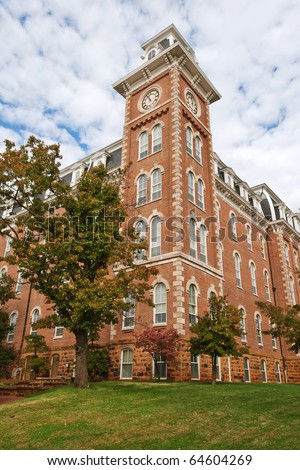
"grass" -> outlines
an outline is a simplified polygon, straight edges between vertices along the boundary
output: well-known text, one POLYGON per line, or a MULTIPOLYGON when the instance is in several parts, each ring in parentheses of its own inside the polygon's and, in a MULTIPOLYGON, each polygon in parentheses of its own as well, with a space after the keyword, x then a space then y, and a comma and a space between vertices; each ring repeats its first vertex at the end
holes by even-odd
POLYGON ((0 419, 2 431, 0 437, 0 449, 154 449, 299 449, 300 439, 298 430, 300 421, 300 385, 252 384, 219 384, 214 387, 210 385, 198 383, 161 383, 105 382, 91 384, 90 389, 76 390, 71 385, 40 393, 24 400, 0 406, 0 419))

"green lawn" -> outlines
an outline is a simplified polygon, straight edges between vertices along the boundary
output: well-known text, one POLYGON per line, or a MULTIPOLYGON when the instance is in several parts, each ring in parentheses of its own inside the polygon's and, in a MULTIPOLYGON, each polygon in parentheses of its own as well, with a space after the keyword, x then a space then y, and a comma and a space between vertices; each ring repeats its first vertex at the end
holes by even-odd
POLYGON ((300 443, 299 427, 300 421, 300 385, 252 384, 219 384, 214 387, 210 385, 197 383, 156 383, 107 382, 91 384, 90 389, 76 390, 70 385, 50 391, 44 392, 21 401, 0 406, 0 418, 1 426, 0 449, 200 449, 299 449, 300 443))

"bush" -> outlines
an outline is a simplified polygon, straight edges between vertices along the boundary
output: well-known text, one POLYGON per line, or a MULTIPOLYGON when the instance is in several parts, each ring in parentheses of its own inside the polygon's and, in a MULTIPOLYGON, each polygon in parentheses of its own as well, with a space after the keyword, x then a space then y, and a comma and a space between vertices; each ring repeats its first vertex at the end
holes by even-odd
POLYGON ((89 346, 88 353, 88 369, 89 379, 92 381, 97 381, 105 379, 108 375, 109 361, 109 353, 107 348, 96 345, 91 345, 93 346, 89 346))

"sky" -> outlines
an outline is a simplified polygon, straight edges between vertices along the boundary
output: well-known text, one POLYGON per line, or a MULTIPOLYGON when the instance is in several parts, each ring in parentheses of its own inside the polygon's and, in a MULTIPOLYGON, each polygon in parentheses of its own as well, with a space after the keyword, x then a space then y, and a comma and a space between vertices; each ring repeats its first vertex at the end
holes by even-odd
POLYGON ((195 51, 200 66, 221 94, 223 99, 211 105, 211 123, 214 149, 222 160, 251 186, 264 182, 295 212, 299 212, 300 204, 299 172, 300 168, 300 31, 300 0, 73 0, 0 0, 0 150, 5 139, 13 140, 19 146, 32 134, 50 143, 60 142, 63 159, 62 165, 66 166, 121 138, 124 118, 124 98, 114 91, 111 85, 141 64, 141 44, 173 22, 195 51))

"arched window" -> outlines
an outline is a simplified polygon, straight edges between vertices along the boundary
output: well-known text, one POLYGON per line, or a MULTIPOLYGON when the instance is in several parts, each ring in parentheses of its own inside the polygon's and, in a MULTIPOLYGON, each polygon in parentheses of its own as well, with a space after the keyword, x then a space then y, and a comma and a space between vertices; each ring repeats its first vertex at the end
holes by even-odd
POLYGON ((202 159, 201 148, 202 147, 200 138, 197 136, 196 135, 195 142, 195 156, 196 160, 200 163, 202 163, 202 159))
POLYGON ((204 209, 204 188, 202 180, 198 179, 197 184, 197 202, 198 206, 202 209, 204 209))
POLYGON ((235 253, 234 258, 235 268, 236 286, 238 287, 242 287, 241 274, 241 267, 240 269, 241 262, 240 255, 237 253, 235 253))
POLYGON ((158 169, 156 169, 152 172, 151 181, 151 197, 152 201, 161 198, 162 194, 162 178, 161 171, 158 167, 158 169))
POLYGON ((200 226, 200 260, 205 263, 207 262, 207 255, 206 236, 206 228, 202 223, 200 226))
POLYGON ((262 342, 262 335, 261 322, 261 318, 260 314, 257 313, 255 316, 255 322, 257 337, 258 344, 260 345, 264 344, 262 342))
POLYGON ((241 308, 240 311, 241 318, 240 321, 240 327, 242 331, 241 332, 241 341, 243 342, 247 342, 246 324, 246 314, 244 308, 241 308))
POLYGON ((139 137, 139 159, 143 159, 144 158, 148 155, 148 136, 147 132, 143 132, 139 137))
POLYGON ((160 151, 162 148, 162 127, 161 125, 157 125, 153 128, 152 133, 152 153, 154 153, 160 151))
POLYGON ((279 362, 276 362, 275 365, 276 379, 277 383, 281 383, 281 375, 280 366, 279 362))
POLYGON ((151 256, 157 256, 161 254, 161 221, 160 217, 156 216, 152 218, 150 226, 150 234, 151 232, 150 239, 150 250, 151 256))
POLYGON ((6 267, 2 267, 0 270, 0 282, 2 282, 1 279, 5 276, 7 272, 7 268, 6 267))
POLYGON ((232 238, 233 240, 237 240, 237 228, 236 223, 237 225, 236 218, 235 214, 232 213, 230 217, 231 229, 232 238))
POLYGON ((244 360, 244 370, 245 378, 245 382, 249 382, 251 381, 250 372, 250 363, 249 358, 245 357, 244 360))
POLYGON ((133 353, 131 349, 123 349, 121 355, 121 379, 132 379, 133 359, 133 353))
POLYGON ((255 266, 253 262, 251 262, 250 265, 250 273, 251 277, 252 293, 255 295, 257 295, 256 275, 256 270, 255 266))
POLYGON ((290 266, 289 250, 289 248, 287 244, 285 244, 284 247, 285 257, 287 265, 290 266))
POLYGON ((247 226, 247 239, 248 249, 251 250, 252 250, 252 231, 250 226, 247 226))
POLYGON ((123 329, 132 329, 134 328, 135 310, 135 303, 134 299, 130 296, 128 296, 125 300, 126 303, 131 305, 130 306, 128 309, 127 309, 123 311, 123 326, 122 324, 123 329))
POLYGON ((32 325, 30 330, 30 334, 32 335, 36 335, 37 333, 37 329, 35 329, 34 323, 38 321, 40 316, 40 312, 38 308, 35 308, 32 312, 32 325))
POLYGON ((156 53, 156 49, 151 49, 148 54, 147 57, 148 60, 150 60, 155 57, 156 53))
POLYGON ((146 203, 147 201, 147 178, 144 174, 140 176, 139 177, 137 181, 137 205, 141 205, 146 203))
POLYGON ((265 360, 261 360, 261 366, 262 378, 262 382, 267 382, 267 375, 266 366, 266 362, 265 360))
POLYGON ((7 336, 7 342, 9 343, 13 342, 14 338, 14 334, 15 328, 17 321, 18 317, 18 313, 17 312, 13 312, 10 316, 9 320, 10 330, 7 336))
POLYGON ((294 262, 296 269, 299 269, 299 265, 298 254, 296 250, 294 250, 293 254, 294 258, 294 262))
POLYGON ((190 255, 194 257, 195 258, 197 257, 197 253, 196 234, 196 222, 194 219, 190 219, 189 225, 190 227, 190 255))
POLYGON ((269 275, 267 271, 264 271, 264 280, 265 284, 266 296, 267 301, 271 301, 270 291, 269 282, 269 275))
POLYGON ((292 305, 295 305, 296 304, 295 291, 294 284, 294 280, 292 276, 290 276, 289 281, 290 286, 291 296, 292 305))
MULTIPOLYGON (((141 220, 136 223, 135 228, 136 239, 136 243, 140 243, 146 239, 146 225, 144 220, 141 220)), ((135 259, 138 260, 142 260, 144 259, 146 254, 145 249, 137 249, 135 252, 135 259)))
POLYGON ((259 238, 260 243, 261 255, 264 260, 265 258, 265 243, 264 239, 262 235, 260 235, 259 238))
POLYGON ((191 155, 193 155, 193 136, 192 131, 190 127, 187 127, 186 132, 186 151, 191 155))
POLYGON ((196 324, 198 319, 197 310, 197 292, 196 288, 194 284, 189 285, 189 293, 188 291, 189 299, 189 324, 191 325, 196 324))
POLYGON ((167 320, 167 306, 166 287, 164 283, 159 283, 155 286, 154 291, 154 324, 166 324, 167 320))
POLYGON ((5 257, 9 255, 12 241, 13 240, 11 236, 9 234, 7 237, 6 245, 5 249, 4 256, 5 257))
POLYGON ((21 293, 22 289, 22 273, 20 272, 19 271, 16 285, 16 293, 21 293))
MULTIPOLYGON (((276 337, 272 335, 271 334, 272 343, 272 347, 273 349, 277 349, 276 337)), ((271 320, 270 322, 270 329, 275 326, 275 325, 271 323, 271 320)))
POLYGON ((200 377, 199 358, 200 360, 199 355, 197 355, 191 354, 191 378, 194 380, 199 380, 200 377))
POLYGON ((188 175, 188 199, 192 202, 196 201, 195 200, 195 189, 194 176, 192 172, 189 172, 188 175))

